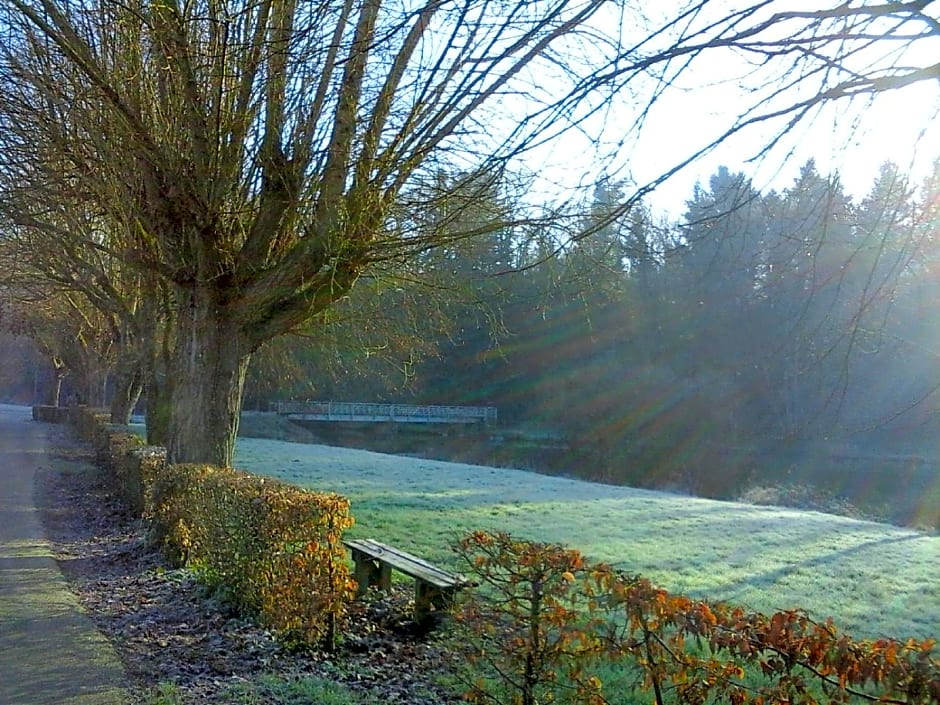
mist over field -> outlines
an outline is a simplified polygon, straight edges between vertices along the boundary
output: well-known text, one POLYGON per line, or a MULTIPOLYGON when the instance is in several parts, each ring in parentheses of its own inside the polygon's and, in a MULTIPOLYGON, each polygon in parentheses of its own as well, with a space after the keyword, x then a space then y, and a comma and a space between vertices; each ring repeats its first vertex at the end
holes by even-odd
POLYGON ((462 532, 479 529, 506 531, 530 540, 561 543, 584 552, 591 559, 609 562, 626 573, 642 573, 672 591, 743 604, 767 612, 802 606, 817 620, 832 616, 840 627, 859 637, 936 635, 940 625, 940 536, 816 512, 715 501, 682 495, 634 489, 516 470, 395 456, 354 449, 253 438, 240 438, 236 453, 238 467, 319 491, 334 491, 349 497, 356 522, 349 536, 382 540, 448 566, 454 562, 450 547, 462 532))

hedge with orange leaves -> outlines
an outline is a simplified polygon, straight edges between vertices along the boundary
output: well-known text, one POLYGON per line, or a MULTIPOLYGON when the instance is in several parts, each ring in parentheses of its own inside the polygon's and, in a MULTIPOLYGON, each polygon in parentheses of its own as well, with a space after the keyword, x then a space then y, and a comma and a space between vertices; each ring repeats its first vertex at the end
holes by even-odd
POLYGON ((153 537, 177 563, 193 567, 213 587, 240 610, 257 615, 261 623, 278 632, 281 638, 295 645, 332 647, 337 627, 355 588, 346 563, 341 533, 353 524, 347 499, 335 494, 319 494, 236 470, 199 465, 167 466, 154 483, 152 502, 153 537))
POLYGON ((656 705, 724 703, 750 705, 873 702, 920 705, 940 705, 940 660, 934 640, 855 640, 839 631, 831 620, 819 623, 798 609, 770 615, 668 593, 643 578, 623 575, 605 564, 588 564, 580 553, 560 546, 516 540, 507 534, 476 532, 462 539, 456 551, 488 591, 468 593, 457 615, 468 635, 466 655, 475 672, 492 678, 472 677, 466 697, 472 702, 523 705, 552 702, 604 704, 623 701, 603 687, 598 664, 639 670, 639 687, 652 694, 656 705))
POLYGON ((144 446, 143 441, 123 427, 109 425, 106 412, 84 407, 67 409, 69 422, 78 437, 94 446, 98 465, 108 470, 113 488, 134 513, 150 521, 150 539, 161 547, 173 563, 194 567, 203 579, 238 609, 254 615, 288 642, 300 646, 335 645, 337 626, 354 594, 355 584, 349 574, 341 534, 353 524, 347 498, 334 494, 315 493, 269 479, 230 469, 196 465, 166 466, 164 449, 144 446))

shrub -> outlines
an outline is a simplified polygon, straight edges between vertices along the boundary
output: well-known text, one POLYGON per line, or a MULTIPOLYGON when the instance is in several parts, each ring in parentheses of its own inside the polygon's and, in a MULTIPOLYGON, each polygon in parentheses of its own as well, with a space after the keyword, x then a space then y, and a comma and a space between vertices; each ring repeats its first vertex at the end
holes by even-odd
POLYGON ((63 407, 44 405, 32 406, 32 420, 49 423, 62 423, 68 420, 69 410, 67 407, 63 407))
POLYGON ((348 500, 335 494, 319 494, 235 470, 195 465, 165 466, 165 448, 145 447, 142 439, 108 423, 108 415, 81 407, 69 410, 70 423, 78 436, 94 446, 99 466, 109 470, 113 488, 133 512, 150 520, 150 540, 161 547, 172 564, 192 566, 205 582, 241 610, 254 615, 288 642, 298 645, 335 644, 337 624, 354 592, 345 559, 341 533, 352 524, 348 500))
POLYGON ((116 464, 114 473, 123 500, 135 517, 149 518, 149 511, 153 507, 152 494, 155 483, 165 467, 166 451, 163 447, 135 445, 125 451, 123 455, 112 460, 116 464))
POLYGON ((109 414, 84 407, 73 407, 67 410, 74 434, 94 447, 97 465, 109 472, 112 488, 134 515, 141 518, 145 515, 155 479, 165 464, 165 448, 146 446, 139 436, 126 430, 124 426, 109 424, 109 414))
POLYGON ((207 582, 244 611, 257 615, 261 622, 278 632, 286 641, 298 645, 335 644, 337 621, 342 617, 355 587, 350 577, 341 540, 343 531, 352 525, 348 500, 335 494, 318 494, 235 470, 195 465, 166 466, 153 488, 153 539, 162 545, 171 560, 194 567, 207 582))
POLYGON ((583 584, 590 581, 589 568, 580 553, 557 545, 519 541, 505 533, 474 532, 462 539, 456 547, 457 553, 480 583, 481 591, 472 591, 462 602, 457 616, 465 631, 465 656, 474 674, 465 697, 470 701, 530 705, 553 701, 558 691, 565 687, 567 702, 601 703, 598 678, 585 675, 585 665, 598 651, 599 624, 585 617, 583 584))
POLYGON ((875 520, 879 518, 854 506, 848 499, 836 495, 826 489, 800 483, 785 484, 751 485, 739 494, 735 501, 757 505, 791 507, 840 515, 854 518, 875 520))
POLYGON ((508 535, 478 532, 463 539, 456 549, 489 593, 469 596, 458 615, 468 634, 468 662, 485 676, 472 681, 468 699, 475 702, 520 705, 555 702, 600 704, 635 699, 606 691, 599 675, 615 668, 640 675, 634 686, 653 693, 654 703, 755 705, 871 702, 940 705, 940 664, 933 639, 857 641, 840 632, 831 621, 817 623, 799 608, 768 615, 669 593, 644 578, 622 575, 604 564, 588 565, 577 552, 558 546, 516 540, 508 535))
POLYGON ((80 406, 78 407, 71 407, 67 410, 69 423, 78 437, 82 440, 91 443, 97 451, 99 439, 99 435, 103 433, 108 424, 110 417, 107 413, 87 407, 80 406))
POLYGON ((108 472, 112 489, 132 511, 136 510, 138 503, 138 495, 142 496, 143 492, 140 482, 139 474, 135 473, 131 465, 132 453, 143 446, 144 442, 140 437, 110 425, 104 425, 96 435, 96 464, 108 472))
POLYGON ((909 521, 910 525, 920 528, 940 531, 940 471, 938 471, 936 480, 933 484, 922 491, 909 521))

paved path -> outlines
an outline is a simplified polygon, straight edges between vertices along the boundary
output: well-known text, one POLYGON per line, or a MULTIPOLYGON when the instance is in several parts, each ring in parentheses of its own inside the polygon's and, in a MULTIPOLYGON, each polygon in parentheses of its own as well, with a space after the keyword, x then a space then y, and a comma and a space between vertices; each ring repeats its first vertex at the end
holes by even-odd
POLYGON ((82 610, 69 590, 45 540, 34 498, 34 480, 38 469, 49 466, 49 436, 55 429, 31 420, 30 409, 0 404, 0 705, 109 705, 126 703, 130 699, 122 687, 126 677, 114 651, 82 610))

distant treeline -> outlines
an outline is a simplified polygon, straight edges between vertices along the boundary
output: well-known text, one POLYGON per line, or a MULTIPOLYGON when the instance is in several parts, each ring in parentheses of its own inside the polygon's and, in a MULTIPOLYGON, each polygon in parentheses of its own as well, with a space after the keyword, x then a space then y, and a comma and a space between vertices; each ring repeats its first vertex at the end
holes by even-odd
MULTIPOLYGON (((516 224, 428 255, 412 278, 373 279, 363 284, 379 303, 366 311, 355 294, 338 313, 332 337, 283 341, 257 357, 248 389, 248 404, 260 407, 269 398, 310 397, 498 406, 502 425, 550 431, 568 440, 570 471, 614 482, 679 488, 722 496, 749 484, 784 480, 811 448, 832 447, 933 457, 940 437, 940 331, 929 323, 940 313, 940 238, 937 234, 937 177, 915 187, 891 164, 885 164, 864 199, 848 197, 836 175, 822 176, 810 161, 787 190, 759 194, 746 176, 723 168, 691 194, 681 223, 660 222, 642 205, 624 209, 618 183, 599 183, 583 223, 549 232, 516 224)), ((525 220, 496 192, 461 218, 501 216, 514 223, 525 220)))
MULTIPOLYGON (((626 204, 618 182, 599 183, 581 221, 546 225, 543 219, 527 220, 524 207, 497 185, 442 203, 437 217, 460 233, 492 231, 429 252, 401 272, 393 261, 360 282, 349 297, 304 334, 277 339, 252 358, 245 407, 264 409, 272 400, 296 398, 497 406, 501 424, 564 439, 567 447, 560 461, 582 476, 644 486, 671 487, 714 496, 730 496, 747 486, 805 480, 806 464, 849 452, 871 460, 884 453, 911 458, 914 465, 936 467, 940 429, 940 327, 940 236, 938 230, 940 171, 924 184, 911 184, 893 164, 885 164, 864 198, 847 196, 837 175, 822 176, 810 160, 788 189, 760 194, 745 175, 722 168, 706 183, 694 188, 679 223, 659 219, 641 204, 626 204)), ((16 395, 29 390, 23 369, 16 395)))

